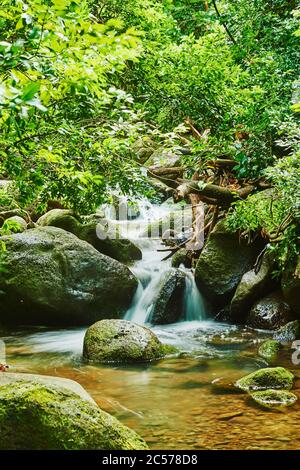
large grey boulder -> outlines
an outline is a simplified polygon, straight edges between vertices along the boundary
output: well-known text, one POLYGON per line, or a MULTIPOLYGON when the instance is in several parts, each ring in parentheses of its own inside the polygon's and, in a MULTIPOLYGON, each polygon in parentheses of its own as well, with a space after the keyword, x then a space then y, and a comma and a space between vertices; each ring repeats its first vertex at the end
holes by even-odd
POLYGON ((0 449, 5 450, 139 450, 148 448, 146 443, 133 431, 122 424, 115 418, 100 409, 87 394, 83 392, 80 386, 72 381, 54 378, 54 381, 49 377, 45 380, 30 376, 16 377, 12 380, 8 379, 10 375, 16 374, 1 374, 0 381, 0 449))
POLYGON ((272 273, 274 266, 273 258, 269 254, 265 254, 263 258, 261 266, 258 272, 254 269, 249 271, 244 274, 236 290, 230 305, 230 316, 231 320, 238 322, 245 320, 252 306, 256 301, 269 293, 274 287, 275 283, 272 277, 272 273))
POLYGON ((238 235, 231 232, 227 229, 224 221, 220 221, 215 227, 201 253, 196 266, 195 275, 196 282, 200 290, 216 309, 220 309, 230 302, 244 274, 251 270, 262 247, 260 243, 249 245, 244 241, 239 239, 238 235))
POLYGON ((2 260, 2 269, 0 273, 0 322, 4 324, 15 323, 19 324, 54 325, 86 325, 103 318, 121 317, 129 307, 137 286, 137 279, 126 266, 100 253, 89 244, 79 239, 74 235, 56 227, 41 227, 28 230, 23 233, 0 238, 6 244, 6 251, 2 260))
POLYGON ((286 324, 293 319, 293 314, 289 306, 283 297, 281 291, 276 291, 261 299, 253 305, 247 320, 247 326, 259 329, 271 330, 275 330, 282 326, 286 324))
POLYGON ((65 230, 75 235, 79 238, 89 243, 101 253, 119 261, 126 263, 134 260, 138 260, 142 258, 142 252, 134 243, 127 239, 121 237, 117 229, 113 229, 113 233, 109 233, 105 226, 105 219, 95 216, 89 219, 84 219, 86 223, 82 224, 72 211, 61 209, 53 209, 42 216, 38 219, 37 224, 39 226, 54 226, 65 230))
POLYGON ((186 277, 184 272, 178 269, 172 268, 165 273, 161 279, 159 289, 154 301, 150 320, 152 324, 168 324, 177 322, 182 314, 185 285, 185 281, 186 277))

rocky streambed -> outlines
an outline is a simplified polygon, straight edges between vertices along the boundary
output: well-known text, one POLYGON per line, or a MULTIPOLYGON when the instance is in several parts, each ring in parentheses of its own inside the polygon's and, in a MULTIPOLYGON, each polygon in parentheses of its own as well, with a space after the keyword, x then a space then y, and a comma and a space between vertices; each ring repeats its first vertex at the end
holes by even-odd
MULTIPOLYGON (((190 253, 181 248, 172 259, 163 260, 161 240, 165 217, 174 224, 175 217, 170 214, 170 204, 155 209, 150 226, 141 206, 130 222, 112 219, 110 226, 122 236, 104 240, 98 229, 108 230, 103 212, 79 221, 70 211, 54 210, 43 216, 33 228, 20 227, 20 233, 1 238, 5 248, 0 276, 1 335, 2 355, 11 368, 1 376, 9 377, 16 373, 45 375, 72 379, 82 385, 99 407, 86 412, 86 404, 78 404, 81 413, 99 421, 102 430, 97 439, 71 445, 80 448, 141 448, 147 444, 153 449, 294 449, 299 447, 299 421, 300 409, 298 401, 299 374, 291 343, 299 337, 299 323, 297 319, 297 300, 294 296, 297 277, 284 275, 281 281, 272 279, 272 260, 261 254, 261 242, 250 247, 233 234, 228 233, 222 222, 217 224, 201 254, 194 273, 191 267, 190 253), (107 427, 119 436, 116 442, 103 441, 101 436, 106 433, 107 427), (159 235, 151 239, 137 236, 148 231, 153 226, 159 235), (102 410, 115 416, 120 421, 109 421, 109 415, 101 415, 102 410), (141 438, 122 427, 121 422, 137 432, 141 438), (257 257, 263 258, 257 270, 257 257), (292 294, 293 306, 288 300, 292 294)), ((76 399, 67 393, 31 383, 26 385, 9 384, 8 389, 0 388, 11 415, 15 417, 18 405, 36 403, 38 409, 47 414, 44 404, 52 398, 63 411, 68 401, 76 399), (18 404, 11 401, 13 387, 17 392, 18 404)), ((63 443, 60 436, 51 434, 50 447, 59 448, 63 443)), ((81 424, 74 415, 73 425, 67 429, 72 443, 72 435, 81 424)), ((84 432, 94 434, 92 428, 84 432)))

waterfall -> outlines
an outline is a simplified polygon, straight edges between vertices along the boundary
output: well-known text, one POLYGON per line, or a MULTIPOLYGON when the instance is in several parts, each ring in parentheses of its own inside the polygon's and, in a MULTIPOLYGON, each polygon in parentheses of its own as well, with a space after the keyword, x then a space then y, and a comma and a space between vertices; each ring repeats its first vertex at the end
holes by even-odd
MULTIPOLYGON (((140 234, 144 232, 149 223, 156 221, 172 212, 176 206, 167 203, 159 206, 151 204, 148 200, 137 201, 139 215, 133 220, 117 220, 119 229, 123 236, 132 240, 137 244, 142 251, 143 255, 143 259, 135 262, 131 269, 139 281, 138 286, 131 305, 125 315, 125 319, 141 324, 149 323, 151 316, 153 307, 157 298, 163 276, 171 267, 171 259, 164 261, 161 259, 166 255, 157 251, 161 247, 161 240, 158 238, 140 238, 140 234)), ((179 267, 185 274, 186 278, 181 317, 179 322, 186 322, 201 321, 205 319, 206 307, 203 298, 196 285, 193 274, 190 270, 183 267, 179 267)), ((115 211, 106 208, 106 215, 108 219, 115 218, 115 211)))
POLYGON ((185 269, 186 278, 186 282, 184 296, 182 321, 200 321, 205 320, 207 308, 204 301, 203 297, 197 287, 195 281, 194 276, 191 271, 185 269))

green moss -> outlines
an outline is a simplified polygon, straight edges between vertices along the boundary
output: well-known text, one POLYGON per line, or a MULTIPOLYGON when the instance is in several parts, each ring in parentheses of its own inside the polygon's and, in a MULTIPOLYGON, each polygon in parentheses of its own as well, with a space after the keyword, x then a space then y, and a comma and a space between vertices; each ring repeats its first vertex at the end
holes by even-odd
MULTIPOLYGON (((141 250, 128 239, 118 238, 109 238, 109 234, 107 234, 108 238, 104 239, 99 238, 97 234, 97 229, 101 220, 100 218, 95 218, 87 223, 83 224, 77 219, 71 210, 53 209, 45 214, 38 220, 37 224, 41 226, 54 226, 62 229, 75 235, 80 239, 89 243, 100 252, 112 258, 125 263, 143 258, 141 250)), ((116 226, 116 236, 118 236, 118 229, 116 226)), ((103 226, 103 233, 105 230, 103 226)))
POLYGON ((175 353, 172 347, 162 345, 154 333, 149 329, 125 320, 103 320, 91 326, 87 331, 84 340, 83 357, 90 361, 106 363, 114 362, 117 363, 123 363, 146 362, 158 359, 168 354, 175 353))
POLYGON ((170 345, 162 344, 160 348, 160 353, 161 357, 169 356, 179 354, 180 352, 180 350, 174 346, 170 345))
POLYGON ((133 431, 123 425, 116 419, 103 411, 92 403, 84 400, 74 393, 58 386, 51 386, 27 382, 20 382, 0 387, 0 449, 30 449, 39 450, 60 449, 83 450, 87 449, 120 450, 147 449, 145 442, 133 431))
POLYGON ((282 347, 280 342, 275 340, 268 340, 261 344, 261 345, 258 350, 258 352, 259 356, 269 361, 271 361, 275 360, 278 355, 278 353, 281 348, 282 347))
POLYGON ((261 369, 250 374, 240 379, 236 383, 237 387, 245 391, 251 391, 273 389, 284 389, 288 390, 292 388, 293 384, 293 379, 294 377, 292 373, 284 368, 280 367, 275 368, 267 368, 261 369))
POLYGON ((264 408, 273 409, 281 409, 290 406, 294 405, 298 399, 296 395, 290 392, 283 390, 276 390, 268 389, 270 390, 259 391, 251 393, 250 395, 254 401, 264 408))

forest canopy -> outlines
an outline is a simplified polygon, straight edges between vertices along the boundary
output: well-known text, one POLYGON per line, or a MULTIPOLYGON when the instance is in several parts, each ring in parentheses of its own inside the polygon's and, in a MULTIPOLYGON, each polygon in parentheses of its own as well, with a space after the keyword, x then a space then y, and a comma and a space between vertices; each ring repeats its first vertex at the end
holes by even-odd
POLYGON ((57 200, 65 206, 81 212, 91 212, 103 202, 110 200, 112 190, 131 196, 151 196, 153 188, 140 157, 139 148, 151 145, 162 152, 179 152, 186 180, 198 173, 206 184, 212 182, 236 190, 250 184, 256 189, 260 183, 273 189, 273 196, 257 206, 252 194, 248 199, 235 201, 229 211, 228 223, 234 230, 263 231, 275 244, 279 259, 284 263, 287 256, 299 252, 300 196, 299 182, 300 168, 300 52, 299 48, 300 26, 299 2, 288 0, 248 0, 218 1, 184 0, 144 0, 138 3, 127 0, 3 0, 0 13, 0 121, 0 161, 2 178, 14 181, 10 191, 0 190, 1 207, 33 207, 42 213, 49 200, 57 200))

